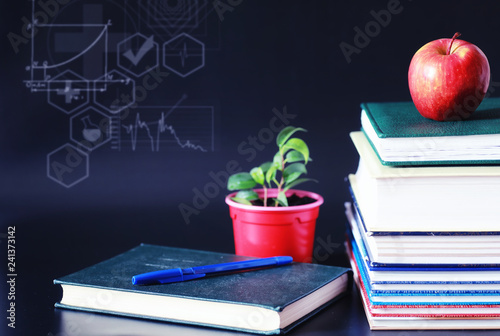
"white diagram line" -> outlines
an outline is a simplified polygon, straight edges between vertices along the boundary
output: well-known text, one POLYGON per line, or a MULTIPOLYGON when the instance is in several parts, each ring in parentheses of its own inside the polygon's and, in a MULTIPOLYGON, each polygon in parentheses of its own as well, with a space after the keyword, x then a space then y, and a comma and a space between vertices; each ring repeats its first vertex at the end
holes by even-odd
POLYGON ((59 67, 67 64, 77 59, 85 54, 92 48, 97 44, 104 34, 106 34, 106 44, 107 42, 107 32, 108 28, 106 25, 103 30, 92 44, 90 45, 84 50, 75 56, 63 62, 56 64, 52 65, 48 65, 44 64, 43 66, 36 66, 32 65, 33 68, 40 69, 51 69, 59 67))
POLYGON ((72 28, 79 27, 104 27, 110 25, 108 24, 41 24, 35 23, 35 26, 42 28, 51 27, 74 27, 72 28))
POLYGON ((174 104, 166 114, 165 117, 168 117, 186 98, 187 100, 187 94, 184 93, 180 99, 174 104))
POLYGON ((177 133, 172 125, 168 125, 165 121, 166 117, 163 111, 160 118, 154 122, 145 122, 140 119, 140 113, 136 113, 136 118, 134 123, 129 125, 121 125, 131 137, 132 150, 135 151, 137 146, 138 138, 138 133, 140 129, 145 129, 151 145, 151 152, 159 152, 161 139, 160 138, 161 134, 167 131, 173 136, 177 145, 183 149, 188 148, 194 150, 198 150, 202 152, 208 152, 205 148, 199 145, 193 144, 190 139, 183 142, 178 136, 177 133), (151 134, 150 126, 157 126, 156 138, 151 134))
MULTIPOLYGON (((48 88, 48 82, 51 80, 49 75, 50 71, 66 65, 85 55, 91 49, 104 37, 104 54, 108 55, 109 31, 109 27, 112 26, 111 19, 106 23, 68 23, 64 24, 48 23, 39 24, 35 17, 36 5, 36 1, 32 0, 32 5, 31 22, 27 29, 31 29, 31 63, 29 67, 30 75, 30 79, 23 81, 32 92, 44 92, 55 91, 48 88), (35 28, 50 28, 54 27, 59 28, 102 28, 95 40, 86 48, 73 57, 63 62, 51 65, 46 62, 35 61, 35 28)), ((107 91, 108 75, 109 61, 107 56, 104 59, 104 72, 103 79, 104 86, 99 91, 107 91)), ((97 91, 90 87, 84 91, 97 91)), ((55 84, 60 81, 54 81, 55 84)), ((90 79, 83 79, 87 81, 90 79)))

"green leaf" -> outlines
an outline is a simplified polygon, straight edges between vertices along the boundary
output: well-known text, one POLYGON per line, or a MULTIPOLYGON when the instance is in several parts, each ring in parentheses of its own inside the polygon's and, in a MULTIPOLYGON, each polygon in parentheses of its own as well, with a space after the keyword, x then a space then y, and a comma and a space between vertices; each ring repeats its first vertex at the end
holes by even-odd
POLYGON ((318 182, 317 180, 308 178, 301 178, 303 179, 298 179, 285 186, 284 191, 286 191, 298 185, 299 184, 306 182, 312 181, 314 182, 318 182))
POLYGON ((276 177, 276 170, 277 172, 276 166, 272 165, 269 169, 266 174, 266 180, 269 186, 271 185, 271 181, 274 181, 276 177))
POLYGON ((238 173, 230 176, 228 180, 228 190, 235 190, 250 189, 256 186, 256 182, 253 178, 249 173, 243 172, 245 173, 238 173))
POLYGON ((244 199, 248 201, 258 200, 259 198, 258 194, 255 191, 251 190, 240 190, 235 196, 235 198, 242 199, 244 199))
POLYGON ((278 151, 275 155, 273 159, 273 164, 277 169, 281 171, 282 169, 283 162, 282 161, 282 156, 280 152, 278 151))
POLYGON ((254 181, 261 185, 264 185, 265 181, 265 176, 263 171, 261 167, 255 167, 257 168, 253 168, 250 172, 250 176, 251 175, 254 181))
POLYGON ((284 191, 282 191, 278 193, 277 200, 282 206, 288 206, 288 203, 287 198, 284 191))
MULTIPOLYGON (((288 163, 300 162, 305 161, 304 155, 295 150, 290 150, 286 155, 285 162, 288 163)), ((312 159, 310 157, 308 161, 312 161, 312 159)))
POLYGON ((297 128, 292 126, 288 126, 283 129, 280 132, 277 136, 276 142, 277 142, 278 147, 282 147, 285 143, 294 133, 298 131, 302 131, 306 132, 308 131, 302 128, 297 128))
POLYGON ((304 141, 298 138, 292 138, 287 141, 283 147, 284 151, 285 152, 289 150, 293 150, 297 151, 303 155, 305 163, 307 163, 309 159, 309 151, 308 147, 304 141))
POLYGON ((286 184, 288 184, 299 178, 302 174, 307 174, 307 170, 305 164, 301 163, 293 163, 285 168, 285 170, 283 174, 286 184))
POLYGON ((261 164, 260 168, 261 168, 264 174, 266 174, 269 169, 273 164, 272 162, 266 162, 262 164, 261 164))
POLYGON ((235 201, 235 202, 247 205, 251 205, 253 204, 249 201, 245 199, 234 197, 232 197, 231 200, 235 201))
POLYGON ((285 161, 287 163, 291 163, 305 161, 304 155, 295 150, 291 150, 286 154, 285 161))

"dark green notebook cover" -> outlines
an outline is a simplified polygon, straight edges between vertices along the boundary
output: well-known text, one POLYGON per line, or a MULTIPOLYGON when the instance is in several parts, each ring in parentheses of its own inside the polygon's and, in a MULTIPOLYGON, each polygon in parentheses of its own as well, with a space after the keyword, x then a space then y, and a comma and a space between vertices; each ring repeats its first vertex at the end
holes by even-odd
POLYGON ((480 105, 477 110, 473 113, 469 119, 462 121, 453 121, 441 122, 428 119, 421 116, 412 102, 378 102, 362 103, 361 108, 365 110, 367 115, 373 126, 379 138, 408 137, 454 136, 488 134, 496 134, 500 133, 500 98, 486 98, 480 105))
MULTIPOLYGON (((290 265, 240 273, 216 276, 189 281, 161 285, 139 286, 132 285, 131 281, 132 275, 168 268, 183 268, 251 259, 251 258, 227 254, 142 244, 122 254, 72 274, 54 280, 54 284, 81 286, 164 296, 171 296, 190 299, 251 305, 280 311, 293 302, 311 293, 345 273, 349 275, 349 288, 352 282, 352 278, 350 269, 332 266, 327 266, 314 264, 294 263, 290 265)), ((324 307, 323 305, 310 314, 301 318, 283 330, 275 330, 269 333, 276 333, 285 332, 324 307)), ((84 310, 97 311, 94 309, 85 309, 63 305, 57 302, 56 307, 84 310)), ((166 321, 186 323, 190 322, 166 319, 166 321)), ((255 331, 236 328, 236 330, 255 332, 255 331)), ((149 318, 147 316, 131 315, 135 317, 149 318)), ((100 312, 116 314, 112 312, 96 310, 100 312)))

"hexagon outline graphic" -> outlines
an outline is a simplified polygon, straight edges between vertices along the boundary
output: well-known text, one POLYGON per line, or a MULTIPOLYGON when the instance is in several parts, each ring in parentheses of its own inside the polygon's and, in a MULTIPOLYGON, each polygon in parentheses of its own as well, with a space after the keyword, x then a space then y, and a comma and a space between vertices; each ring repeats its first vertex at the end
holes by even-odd
POLYGON ((112 114, 116 114, 129 107, 135 103, 135 97, 136 93, 135 86, 135 80, 134 80, 114 68, 113 70, 102 76, 96 80, 94 80, 94 85, 93 92, 94 90, 93 99, 94 103, 112 114), (130 81, 132 84, 131 97, 125 100, 121 97, 114 100, 118 103, 122 102, 126 104, 115 109, 111 109, 111 107, 104 106, 101 102, 99 102, 97 96, 99 92, 106 92, 108 89, 108 83, 124 83, 128 84, 130 81), (123 77, 120 79, 115 79, 114 76, 117 75, 123 77), (99 84, 103 84, 103 87, 99 88, 99 84))
POLYGON ((88 104, 90 100, 89 96, 89 92, 90 88, 89 81, 69 69, 65 71, 52 78, 48 81, 47 102, 51 105, 66 113, 66 114, 70 114, 74 112, 88 104), (82 103, 75 107, 70 110, 64 108, 51 100, 51 96, 56 90, 58 95, 66 95, 66 101, 68 104, 68 99, 73 99, 74 96, 73 93, 78 93, 81 91, 87 92, 86 98, 82 103), (69 74, 77 78, 75 80, 64 80, 65 84, 65 89, 51 89, 51 83, 59 82, 58 78, 60 78, 69 74), (72 83, 76 81, 81 82, 85 84, 85 89, 76 89, 72 88, 72 83))
MULTIPOLYGON (((61 185, 67 188, 70 188, 84 180, 89 177, 89 155, 76 147, 69 143, 66 143, 53 151, 47 154, 47 177, 52 180, 61 185), (68 184, 62 180, 62 176, 56 177, 51 175, 51 162, 50 157, 60 151, 66 149, 64 148, 70 147, 74 152, 80 155, 85 160, 84 165, 85 163, 85 174, 79 178, 72 182, 68 184)), ((66 162, 71 168, 75 168, 78 164, 66 162), (75 167, 72 166, 75 165, 75 167)))
POLYGON ((95 149, 100 147, 111 140, 111 134, 110 130, 111 122, 111 118, 93 107, 89 107, 75 115, 70 118, 70 139, 87 150, 92 151, 95 149), (98 122, 95 120, 91 120, 89 116, 80 119, 84 126, 83 134, 83 138, 84 139, 80 140, 74 137, 74 130, 73 123, 75 119, 84 114, 89 113, 90 110, 104 117, 98 122), (91 147, 86 144, 91 142, 100 140, 97 144, 91 147), (108 129, 101 129, 100 126, 102 125, 106 125, 108 129), (100 139, 102 135, 104 138, 102 141, 100 139), (105 118, 107 121, 103 123, 102 122, 105 118), (86 142, 82 141, 85 140, 86 142))
POLYGON ((163 45, 163 56, 162 61, 164 67, 178 75, 184 78, 188 76, 194 72, 204 67, 205 63, 205 47, 204 43, 185 33, 182 33, 167 41, 163 45), (166 56, 175 57, 178 55, 181 60, 181 64, 183 64, 187 58, 194 55, 190 55, 187 51, 187 47, 185 43, 182 49, 178 50, 178 54, 167 54, 167 46, 177 40, 182 39, 182 38, 187 39, 192 41, 200 46, 200 52, 197 56, 201 58, 201 61, 199 65, 184 73, 179 71, 166 63, 166 56))
POLYGON ((157 42, 154 42, 154 35, 150 36, 149 38, 144 35, 140 33, 135 33, 117 44, 117 64, 120 68, 129 73, 137 77, 140 77, 159 66, 159 46, 157 42), (144 68, 146 69, 139 74, 127 68, 121 64, 120 59, 127 53, 128 53, 126 57, 136 66, 141 60, 150 50, 151 48, 155 48, 156 60, 155 65, 144 68), (135 54, 133 53, 131 49, 122 53, 120 50, 120 46, 137 37, 140 37, 145 40, 143 44, 135 54))

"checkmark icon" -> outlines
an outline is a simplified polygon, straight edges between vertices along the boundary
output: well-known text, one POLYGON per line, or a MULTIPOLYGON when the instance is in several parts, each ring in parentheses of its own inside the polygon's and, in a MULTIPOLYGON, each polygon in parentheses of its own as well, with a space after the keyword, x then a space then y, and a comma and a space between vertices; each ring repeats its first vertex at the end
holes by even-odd
POLYGON ((138 64, 150 50, 154 48, 154 35, 153 35, 147 39, 146 40, 137 51, 134 55, 134 53, 131 48, 122 54, 125 57, 129 60, 136 66, 138 65, 138 64))

